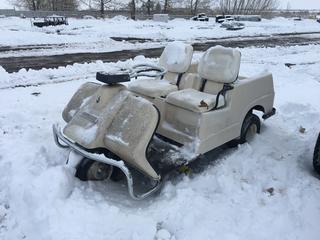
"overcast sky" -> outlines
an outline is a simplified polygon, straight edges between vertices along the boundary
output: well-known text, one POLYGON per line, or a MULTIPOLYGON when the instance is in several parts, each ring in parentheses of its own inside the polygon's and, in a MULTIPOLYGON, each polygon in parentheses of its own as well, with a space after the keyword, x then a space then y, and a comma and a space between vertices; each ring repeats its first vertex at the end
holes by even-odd
MULTIPOLYGON (((284 9, 286 9, 289 2, 289 4, 291 9, 320 9, 320 0, 278 0, 280 3, 280 7, 284 9)), ((13 0, 0 0, 0 9, 7 8, 13 8, 11 4, 9 2, 13 0)))
POLYGON ((3 8, 1 9, 12 8, 11 4, 9 4, 9 1, 5 0, 0 0, 0 9, 3 8))
POLYGON ((320 0, 280 0, 281 8, 282 8, 286 9, 289 2, 289 4, 291 9, 320 9, 320 0))

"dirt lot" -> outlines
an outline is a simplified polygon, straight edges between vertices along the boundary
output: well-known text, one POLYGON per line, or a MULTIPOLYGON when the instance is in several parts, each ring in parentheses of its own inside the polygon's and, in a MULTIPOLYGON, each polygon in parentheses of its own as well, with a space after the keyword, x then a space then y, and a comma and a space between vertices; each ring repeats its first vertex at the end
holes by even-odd
MULTIPOLYGON (((110 52, 90 53, 77 53, 48 56, 37 56, 0 58, 0 65, 4 67, 9 72, 16 72, 23 68, 28 69, 55 68, 55 67, 64 66, 76 63, 92 62, 93 61, 100 60, 104 62, 112 62, 132 58, 138 55, 143 55, 146 57, 159 57, 163 48, 150 48, 148 49, 126 50, 110 52)), ((241 37, 206 39, 198 39, 198 41, 192 44, 196 51, 203 51, 213 46, 218 45, 229 47, 237 47, 241 48, 254 46, 255 47, 265 47, 288 46, 300 45, 319 44, 320 42, 320 32, 310 32, 306 33, 278 34, 268 36, 265 35, 252 37, 241 37)), ((4 46, 0 48, 0 52, 9 51, 15 51, 52 48, 61 47, 60 45, 28 45, 26 46, 20 46, 16 47, 4 46)), ((114 40, 120 41, 137 42, 146 42, 151 40, 147 39, 115 38, 114 40)))

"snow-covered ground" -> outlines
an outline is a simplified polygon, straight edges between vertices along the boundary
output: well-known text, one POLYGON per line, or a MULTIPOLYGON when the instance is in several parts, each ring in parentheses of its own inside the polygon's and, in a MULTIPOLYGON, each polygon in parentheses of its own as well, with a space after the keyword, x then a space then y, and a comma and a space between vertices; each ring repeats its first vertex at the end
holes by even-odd
MULTIPOLYGON (((110 182, 81 182, 72 176, 72 170, 64 165, 67 152, 56 147, 52 138, 51 123, 62 122, 61 115, 63 108, 76 89, 85 81, 94 81, 94 71, 113 69, 117 64, 100 62, 36 71, 28 71, 22 70, 17 73, 9 74, 0 68, 0 133, 0 239, 79 239, 83 240, 130 239, 219 239, 223 240, 240 239, 276 239, 283 240, 302 239, 319 240, 320 199, 320 181, 312 169, 312 154, 317 134, 320 129, 320 50, 319 46, 295 46, 297 47, 253 48, 242 49, 241 75, 251 76, 264 71, 273 72, 276 94, 275 105, 278 114, 263 123, 261 134, 252 142, 227 151, 217 156, 201 172, 168 181, 159 195, 137 202, 130 198, 124 185, 110 182), (43 84, 24 88, 9 88, 23 83, 28 84, 43 84), (285 62, 298 64, 290 68, 286 67, 285 62), (303 133, 299 130, 301 126, 307 130, 303 133)), ((174 36, 170 29, 165 37, 174 36)), ((202 53, 195 53, 195 59, 199 58, 202 53)), ((132 60, 118 64, 130 64, 132 60)), ((37 30, 42 37, 46 35, 37 30)))
POLYGON ((1 51, 0 57, 42 55, 49 55, 79 52, 102 52, 126 49, 136 49, 150 47, 155 47, 163 44, 168 41, 179 40, 190 42, 205 40, 209 38, 216 38, 238 36, 248 36, 267 35, 279 33, 288 33, 301 32, 320 31, 320 24, 312 19, 305 19, 302 21, 293 21, 292 19, 278 18, 269 20, 264 19, 260 22, 245 22, 246 28, 240 31, 228 31, 223 28, 220 28, 220 24, 215 23, 214 18, 211 18, 209 22, 199 22, 182 19, 175 19, 165 23, 155 22, 151 20, 135 21, 118 16, 111 19, 99 20, 73 19, 69 19, 69 25, 51 27, 39 28, 32 26, 30 19, 23 19, 15 17, 4 18, 0 19, 0 46, 34 45, 41 44, 60 44, 45 50, 14 51, 1 51), (144 43, 133 43, 114 41, 109 37, 123 37, 146 38, 154 40, 144 43))

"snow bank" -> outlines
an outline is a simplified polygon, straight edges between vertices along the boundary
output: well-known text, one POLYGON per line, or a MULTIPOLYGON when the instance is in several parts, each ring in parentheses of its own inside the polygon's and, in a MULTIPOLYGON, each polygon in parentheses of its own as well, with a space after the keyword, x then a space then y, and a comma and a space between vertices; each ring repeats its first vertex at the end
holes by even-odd
POLYGON ((39 71, 31 69, 30 70, 22 69, 15 73, 9 74, 2 68, 0 68, 0 72, 3 72, 3 78, 0 78, 0 89, 18 86, 39 85, 50 83, 56 83, 72 81, 80 80, 95 81, 96 72, 101 71, 118 71, 120 68, 127 69, 131 66, 138 63, 143 63, 154 64, 157 62, 153 59, 147 59, 143 57, 139 57, 134 59, 130 59, 126 61, 120 61, 116 63, 103 63, 102 61, 98 61, 90 63, 79 64, 77 63, 63 67, 59 67, 56 69, 43 69, 39 71))
POLYGON ((0 65, 0 85, 6 85, 10 84, 10 77, 9 73, 7 73, 5 69, 0 65))

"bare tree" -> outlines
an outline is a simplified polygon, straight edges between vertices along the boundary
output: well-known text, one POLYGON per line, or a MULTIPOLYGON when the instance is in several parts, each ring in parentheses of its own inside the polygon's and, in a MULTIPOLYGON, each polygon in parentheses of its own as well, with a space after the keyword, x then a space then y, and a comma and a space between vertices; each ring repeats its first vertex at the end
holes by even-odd
POLYGON ((175 0, 175 1, 171 3, 174 3, 172 6, 173 9, 175 7, 188 9, 190 14, 195 15, 198 13, 198 10, 205 10, 210 9, 210 4, 216 2, 220 0, 175 0))
POLYGON ((131 0, 130 4, 129 2, 129 7, 130 11, 131 19, 135 20, 136 18, 136 2, 135 0, 131 0))
POLYGON ((161 5, 158 1, 155 7, 155 9, 156 13, 160 13, 161 11, 161 5))
POLYGON ((170 5, 171 1, 170 0, 166 0, 164 1, 164 5, 163 9, 164 13, 167 13, 169 8, 170 8, 170 5))
POLYGON ((92 0, 78 0, 78 2, 82 4, 83 5, 84 5, 90 9, 94 8, 93 7, 92 4, 92 0))
POLYGON ((13 2, 14 5, 18 7, 26 8, 26 9, 35 11, 40 9, 40 1, 38 0, 17 0, 13 2))
POLYGON ((148 15, 151 15, 151 12, 154 11, 154 7, 155 7, 154 1, 150 0, 140 0, 142 10, 147 12, 148 15))
POLYGON ((278 3, 278 0, 220 0, 220 10, 221 10, 223 14, 258 14, 264 11, 271 10, 277 7, 278 3))
POLYGON ((190 12, 192 15, 196 15, 198 13, 198 9, 208 9, 210 6, 210 2, 212 2, 212 0, 211 1, 209 0, 188 0, 187 3, 190 10, 190 12))
POLYGON ((79 1, 87 6, 91 9, 93 8, 95 9, 99 9, 102 18, 103 17, 105 16, 105 11, 107 10, 111 10, 116 9, 123 8, 128 6, 128 2, 127 0, 124 4, 124 1, 116 0, 77 0, 79 1))
POLYGON ((46 10, 57 11, 72 10, 76 10, 78 6, 78 4, 77 0, 16 0, 14 4, 17 6, 26 8, 30 10, 36 11, 37 10, 46 10))

